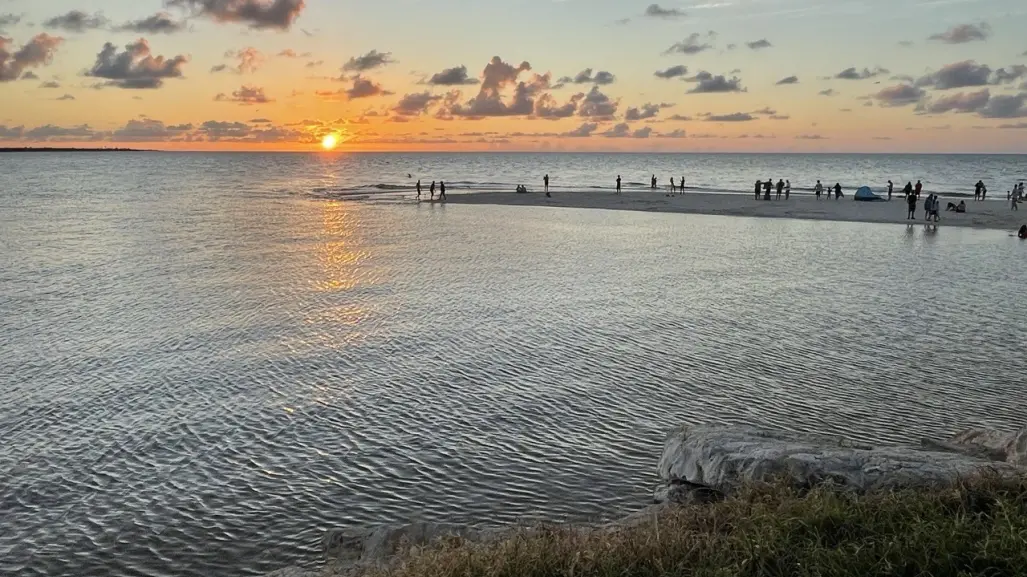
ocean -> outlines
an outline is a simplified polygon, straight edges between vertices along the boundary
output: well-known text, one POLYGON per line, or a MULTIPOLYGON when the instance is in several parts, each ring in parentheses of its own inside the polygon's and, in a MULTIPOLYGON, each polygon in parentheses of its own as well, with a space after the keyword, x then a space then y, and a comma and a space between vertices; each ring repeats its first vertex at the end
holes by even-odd
POLYGON ((747 192, 751 179, 790 178, 795 190, 818 178, 847 186, 922 178, 927 189, 959 193, 983 178, 993 193, 1024 177, 1022 156, 694 155, 27 153, 0 156, 0 574, 6 576, 167 576, 254 575, 292 564, 315 563, 325 528, 411 520, 470 521, 580 520, 610 518, 648 504, 664 432, 684 422, 736 423, 839 434, 864 442, 916 442, 970 426, 1016 428, 1027 410, 1027 312, 1016 304, 1022 291, 1023 243, 1004 231, 955 228, 525 207, 419 204, 411 201, 410 180, 443 180, 457 194, 537 183, 545 173, 566 189, 609 188, 617 174, 636 184, 682 172, 696 189, 747 192))

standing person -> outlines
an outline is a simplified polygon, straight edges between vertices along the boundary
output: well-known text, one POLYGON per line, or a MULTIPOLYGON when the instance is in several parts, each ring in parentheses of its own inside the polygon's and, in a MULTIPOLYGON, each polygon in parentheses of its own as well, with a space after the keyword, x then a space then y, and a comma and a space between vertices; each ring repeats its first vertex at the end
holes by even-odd
POLYGON ((1018 205, 1019 199, 1018 195, 1015 190, 1014 192, 1011 196, 1011 210, 1014 210, 1018 211, 1018 205))
POLYGON ((937 194, 932 194, 932 205, 931 214, 934 222, 938 222, 940 219, 940 198, 937 194))
POLYGON ((682 174, 679 184, 680 193, 683 195, 685 191, 685 178, 682 174))
POLYGON ((917 199, 919 199, 921 195, 922 189, 922 184, 920 180, 918 178, 918 181, 915 186, 915 188, 914 188, 917 199))
POLYGON ((755 183, 755 199, 758 200, 760 199, 761 190, 762 188, 762 183, 759 179, 755 183))
POLYGON ((619 174, 616 179, 616 193, 619 194, 621 193, 621 177, 619 174))
POLYGON ((763 200, 767 201, 771 200, 771 194, 773 183, 771 179, 768 179, 764 184, 764 195, 763 200))
POLYGON ((932 199, 933 194, 929 194, 925 200, 923 205, 925 212, 925 220, 930 220, 931 212, 933 205, 933 197, 932 199))
POLYGON ((916 197, 910 193, 905 196, 908 207, 907 220, 915 220, 916 202, 916 197))
POLYGON ((788 200, 790 196, 790 192, 791 188, 790 180, 786 180, 785 185, 785 199, 788 200))
POLYGON ((979 201, 980 200, 981 192, 981 187, 983 186, 982 181, 979 180, 975 185, 974 199, 975 201, 979 201))
POLYGON ((784 183, 783 179, 779 179, 776 185, 776 196, 775 200, 780 200, 781 198, 784 187, 784 183))
POLYGON ((892 198, 893 193, 893 189, 894 183, 890 180, 888 180, 888 200, 890 201, 892 198))
POLYGON ((987 188, 982 181, 981 186, 981 201, 982 201, 986 200, 987 188))
POLYGON ((544 177, 544 189, 548 198, 549 194, 549 176, 547 173, 544 177))
POLYGON ((433 181, 430 186, 430 200, 434 200, 434 196, 436 188, 436 183, 437 182, 433 181))
POLYGON ((671 177, 670 178, 671 196, 673 196, 675 192, 676 189, 674 179, 675 178, 671 177))
POLYGON ((835 198, 836 200, 842 197, 842 188, 840 185, 840 183, 836 183, 835 188, 834 186, 835 198))
POLYGON ((657 178, 654 173, 651 178, 651 188, 656 190, 657 186, 657 178))
POLYGON ((444 181, 440 181, 439 198, 441 200, 446 200, 446 189, 444 181))
POLYGON ((819 201, 821 198, 823 191, 823 186, 820 180, 817 180, 817 182, 814 191, 815 191, 816 199, 819 201))
POLYGON ((419 178, 416 184, 416 193, 417 199, 420 199, 422 190, 421 189, 421 182, 419 178))

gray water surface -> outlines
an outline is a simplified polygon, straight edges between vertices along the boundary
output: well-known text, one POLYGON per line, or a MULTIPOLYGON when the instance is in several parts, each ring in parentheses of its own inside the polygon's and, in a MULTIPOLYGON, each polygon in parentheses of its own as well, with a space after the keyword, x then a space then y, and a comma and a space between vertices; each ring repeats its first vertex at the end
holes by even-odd
POLYGON ((0 575, 241 575, 315 560, 323 528, 421 518, 448 521, 600 518, 646 505, 664 431, 683 422, 742 423, 838 434, 869 442, 913 442, 968 426, 1017 427, 1027 410, 1025 312, 1016 299, 1024 277, 1025 244, 1003 232, 961 229, 536 208, 349 202, 310 198, 289 182, 313 178, 266 163, 229 168, 200 156, 201 165, 117 155, 71 159, 48 171, 4 172, 0 209, 0 575))

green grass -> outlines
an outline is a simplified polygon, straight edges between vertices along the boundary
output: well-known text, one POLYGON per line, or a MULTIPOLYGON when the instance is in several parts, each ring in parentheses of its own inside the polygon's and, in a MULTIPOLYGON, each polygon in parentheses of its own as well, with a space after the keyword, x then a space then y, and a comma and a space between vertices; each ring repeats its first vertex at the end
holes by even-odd
POLYGON ((859 495, 820 488, 801 492, 781 486, 753 487, 718 503, 664 509, 640 525, 616 530, 577 531, 559 526, 516 532, 499 541, 484 543, 464 542, 456 539, 407 552, 388 568, 369 571, 365 575, 396 577, 645 577, 684 576, 707 577, 762 576, 904 576, 1027 576, 1027 480, 980 479, 941 489, 892 491, 859 495))

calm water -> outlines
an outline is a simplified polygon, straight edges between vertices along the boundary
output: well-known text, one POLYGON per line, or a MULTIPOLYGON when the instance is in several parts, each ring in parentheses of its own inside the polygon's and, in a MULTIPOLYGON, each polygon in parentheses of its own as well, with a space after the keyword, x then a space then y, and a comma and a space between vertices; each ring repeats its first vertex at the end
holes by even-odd
MULTIPOLYGON (((1025 245, 1005 232, 860 224, 532 208, 412 204, 397 195, 378 202, 326 199, 313 190, 369 177, 352 166, 450 166, 459 156, 154 155, 0 155, 0 575, 248 575, 317 558, 320 533, 326 527, 420 518, 446 521, 603 518, 646 504, 664 430, 682 422, 747 423, 840 434, 866 441, 915 441, 966 426, 1014 427, 1027 411, 1027 314, 1013 296, 1022 292, 1025 245)), ((1005 157, 982 157, 981 164, 1009 178, 1017 165, 1005 157)), ((489 156, 468 156, 463 171, 480 181, 489 156)), ((793 166, 841 163, 840 157, 797 156, 793 166)), ((953 161, 910 156, 940 172, 953 161)), ((501 156, 494 174, 515 172, 501 156)), ((753 162, 786 163, 787 157, 754 157, 753 162)), ((623 156, 617 163, 644 163, 641 156, 623 156)))

